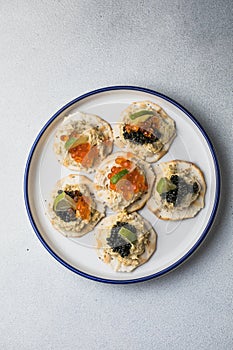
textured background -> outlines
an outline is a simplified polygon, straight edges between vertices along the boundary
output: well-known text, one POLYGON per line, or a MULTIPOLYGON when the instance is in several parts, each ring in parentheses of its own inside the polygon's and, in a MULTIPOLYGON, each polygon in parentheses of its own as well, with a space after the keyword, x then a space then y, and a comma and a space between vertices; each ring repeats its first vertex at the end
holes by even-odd
POLYGON ((82 349, 218 349, 233 349, 232 325, 233 321, 232 292, 233 288, 232 201, 232 10, 231 1, 198 1, 100 0, 71 1, 0 0, 0 60, 1 160, 1 202, 0 287, 0 349, 60 349, 65 350, 82 349), (87 91, 104 86, 118 84, 143 86, 162 92, 185 106, 203 125, 215 145, 220 162, 223 176, 222 199, 219 213, 211 232, 201 248, 186 264, 163 278, 136 285, 118 286, 99 284, 82 278, 65 269, 51 257, 38 241, 27 219, 23 201, 23 175, 26 159, 31 145, 38 132, 51 115, 65 103, 87 91))

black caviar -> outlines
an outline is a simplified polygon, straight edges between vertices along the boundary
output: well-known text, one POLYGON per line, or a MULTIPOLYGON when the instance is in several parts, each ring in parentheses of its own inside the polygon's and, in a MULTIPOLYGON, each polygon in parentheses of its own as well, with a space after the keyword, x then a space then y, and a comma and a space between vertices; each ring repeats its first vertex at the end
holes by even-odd
POLYGON ((132 130, 128 131, 127 130, 125 125, 123 128, 123 135, 124 139, 125 139, 137 144, 144 144, 153 143, 157 141, 158 141, 158 135, 155 135, 155 134, 141 128, 140 128, 136 131, 132 130))
POLYGON ((80 191, 76 190, 74 191, 65 191, 65 193, 69 196, 76 202, 78 201, 78 197, 81 197, 82 195, 82 193, 80 191))
POLYGON ((168 191, 168 192, 162 194, 161 197, 167 201, 169 203, 173 203, 174 206, 180 204, 182 200, 188 193, 192 193, 196 194, 198 192, 199 188, 197 182, 195 182, 191 185, 187 184, 183 178, 178 176, 179 175, 172 175, 170 179, 170 180, 173 184, 177 186, 176 189, 168 191))
POLYGON ((133 226, 125 222, 121 222, 117 221, 115 225, 112 227, 110 236, 106 240, 108 245, 112 248, 113 252, 116 252, 120 254, 122 258, 123 258, 129 255, 130 253, 131 244, 129 243, 124 239, 120 236, 119 232, 122 227, 124 227, 136 234, 136 228, 133 226))
POLYGON ((74 210, 71 208, 70 208, 65 211, 56 211, 56 215, 60 217, 62 220, 66 222, 74 221, 78 220, 76 218, 76 214, 74 210))
MULTIPOLYGON (((62 220, 66 222, 75 221, 77 220, 76 215, 76 213, 74 209, 72 208, 70 208, 66 210, 56 210, 56 215, 60 217, 62 220)), ((82 194, 81 192, 76 190, 77 191, 64 191, 67 195, 69 196, 76 202, 78 201, 78 197, 83 195, 82 194)), ((57 191, 58 195, 62 193, 63 192, 62 190, 59 190, 57 191)))
POLYGON ((193 186, 193 193, 195 194, 199 191, 199 187, 196 181, 195 183, 194 181, 193 186))

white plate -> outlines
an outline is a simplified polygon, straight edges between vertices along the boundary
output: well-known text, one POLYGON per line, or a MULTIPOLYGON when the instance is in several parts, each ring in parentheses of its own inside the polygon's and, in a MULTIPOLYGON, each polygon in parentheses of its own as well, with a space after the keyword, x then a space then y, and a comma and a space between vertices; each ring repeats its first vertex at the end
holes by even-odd
POLYGON ((215 216, 219 200, 220 184, 219 168, 215 153, 207 135, 203 129, 190 113, 177 103, 169 98, 157 92, 143 88, 127 86, 114 86, 92 91, 72 101, 58 111, 47 123, 40 132, 31 149, 25 171, 25 202, 30 221, 38 237, 45 247, 58 261, 71 270, 83 276, 99 281, 113 283, 129 283, 142 281, 162 275, 175 268, 188 258, 198 247, 207 234, 215 216), (83 237, 74 239, 65 238, 52 227, 46 215, 46 204, 50 193, 58 179, 72 172, 65 168, 60 166, 52 150, 53 140, 55 131, 65 115, 70 112, 77 110, 98 115, 113 124, 118 121, 121 111, 134 101, 149 100, 158 104, 175 120, 177 128, 177 136, 168 153, 159 162, 168 161, 174 159, 179 159, 191 161, 198 165, 204 173, 207 185, 207 190, 205 200, 205 206, 195 218, 174 222, 160 220, 145 208, 139 212, 152 223, 158 235, 157 250, 149 261, 130 273, 121 273, 112 271, 109 266, 101 262, 97 257, 93 232, 89 233, 83 237))

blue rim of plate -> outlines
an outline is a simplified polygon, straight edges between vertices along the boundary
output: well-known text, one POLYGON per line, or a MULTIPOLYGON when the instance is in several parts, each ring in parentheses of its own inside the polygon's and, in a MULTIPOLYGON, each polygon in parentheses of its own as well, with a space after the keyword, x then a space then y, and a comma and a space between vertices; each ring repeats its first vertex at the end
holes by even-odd
POLYGON ((24 176, 24 199, 27 212, 31 225, 40 241, 43 245, 54 258, 64 266, 75 273, 82 276, 95 281, 113 284, 128 284, 146 281, 164 275, 178 267, 190 257, 194 253, 204 240, 212 225, 217 212, 220 196, 220 189, 221 185, 220 176, 220 170, 216 154, 213 146, 207 134, 197 120, 181 105, 172 99, 156 91, 138 86, 111 86, 109 87, 105 87, 91 91, 80 96, 69 102, 54 114, 43 127, 36 138, 31 148, 26 164, 24 176), (197 126, 205 139, 208 145, 214 162, 216 178, 216 190, 213 208, 206 226, 198 240, 188 252, 177 261, 168 267, 156 273, 143 277, 134 279, 122 280, 106 279, 87 274, 73 267, 60 258, 49 246, 43 238, 36 225, 32 215, 29 203, 28 188, 28 176, 29 174, 31 161, 35 150, 40 139, 47 128, 64 110, 76 103, 90 96, 105 92, 112 91, 114 90, 131 90, 143 92, 159 97, 169 102, 185 113, 188 118, 197 126))

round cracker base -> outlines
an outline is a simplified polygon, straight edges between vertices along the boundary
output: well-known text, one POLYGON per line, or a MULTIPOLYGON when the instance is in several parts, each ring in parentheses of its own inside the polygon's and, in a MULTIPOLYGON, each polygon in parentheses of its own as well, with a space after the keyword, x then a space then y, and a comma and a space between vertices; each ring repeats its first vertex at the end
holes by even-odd
POLYGON ((78 111, 76 113, 70 114, 66 117, 64 119, 62 123, 58 128, 56 132, 54 142, 53 149, 59 163, 64 166, 73 171, 82 171, 88 173, 93 173, 105 157, 112 152, 113 144, 113 136, 112 129, 109 123, 98 116, 93 114, 88 114, 78 111), (99 160, 95 160, 95 166, 88 168, 84 166, 80 163, 75 162, 69 154, 65 147, 65 142, 61 141, 61 135, 70 135, 71 132, 70 125, 75 122, 80 122, 84 121, 88 123, 87 126, 91 128, 96 127, 104 127, 104 132, 108 137, 109 142, 107 146, 101 145, 97 146, 101 149, 98 156, 99 160), (101 158, 100 153, 104 153, 101 158))
POLYGON ((175 121, 170 117, 168 115, 160 106, 152 102, 148 101, 144 101, 140 102, 134 102, 123 111, 121 115, 121 120, 113 129, 113 134, 116 145, 124 151, 129 151, 135 154, 139 157, 147 162, 152 163, 156 162, 165 155, 168 151, 172 143, 176 136, 176 130, 175 121), (134 113, 134 108, 139 106, 139 109, 145 109, 149 107, 152 107, 160 117, 167 121, 168 124, 172 131, 168 139, 164 143, 162 148, 157 152, 153 154, 145 149, 143 145, 133 144, 129 140, 125 140, 123 136, 123 129, 124 121, 127 120, 128 114, 134 113))
POLYGON ((129 212, 136 211, 143 207, 149 198, 151 194, 152 187, 155 180, 155 175, 153 170, 150 165, 139 158, 135 155, 129 152, 117 152, 107 157, 105 161, 101 163, 96 173, 94 181, 95 185, 95 192, 96 198, 103 202, 108 206, 114 211, 121 211, 125 209, 129 212), (108 181, 106 172, 106 168, 111 168, 115 163, 115 159, 118 157, 122 157, 128 159, 130 159, 142 169, 146 175, 148 185, 148 189, 146 193, 142 195, 142 197, 135 200, 134 202, 127 205, 116 208, 110 205, 108 201, 109 195, 112 191, 106 188, 103 184, 108 181))
POLYGON ((194 163, 186 161, 180 160, 175 160, 159 164, 154 166, 154 170, 156 174, 156 181, 153 188, 151 197, 147 203, 147 207, 159 218, 163 220, 169 220, 174 221, 186 219, 190 218, 195 217, 198 213, 205 205, 204 200, 206 189, 206 184, 203 173, 194 163), (177 173, 180 171, 189 170, 192 175, 193 175, 200 185, 201 187, 200 193, 196 200, 191 203, 189 207, 181 209, 175 207, 173 210, 169 210, 163 207, 161 198, 160 197, 156 190, 156 186, 158 182, 170 164, 171 166, 175 165, 179 167, 177 173))
POLYGON ((97 230, 96 236, 97 246, 97 254, 100 260, 109 265, 114 271, 119 272, 130 272, 148 261, 155 251, 156 250, 157 236, 155 231, 149 222, 136 212, 129 214, 126 212, 122 212, 124 213, 119 213, 115 215, 109 216, 102 220, 97 230), (107 244, 106 239, 109 234, 112 227, 118 220, 119 222, 119 217, 121 217, 121 221, 132 223, 137 219, 144 223, 145 230, 150 232, 148 243, 143 254, 140 255, 139 260, 139 264, 136 266, 125 265, 118 260, 117 256, 110 256, 105 252, 105 248, 107 244))
POLYGON ((54 228, 66 237, 80 237, 93 230, 93 229, 102 218, 105 217, 105 209, 103 205, 94 198, 94 190, 92 181, 83 175, 75 174, 71 174, 61 179, 57 182, 53 191, 50 198, 48 206, 48 214, 50 221, 54 228), (66 185, 76 185, 80 183, 87 186, 90 192, 92 198, 95 202, 96 206, 96 210, 98 211, 99 215, 97 216, 95 221, 90 224, 86 223, 86 224, 79 232, 78 227, 75 227, 75 221, 71 222, 64 224, 64 221, 59 218, 54 212, 53 207, 54 200, 57 195, 57 191, 61 189, 66 185), (67 228, 65 230, 65 224, 66 224, 67 228))

